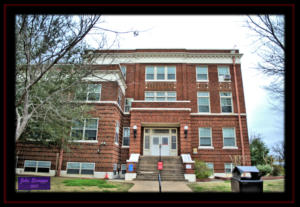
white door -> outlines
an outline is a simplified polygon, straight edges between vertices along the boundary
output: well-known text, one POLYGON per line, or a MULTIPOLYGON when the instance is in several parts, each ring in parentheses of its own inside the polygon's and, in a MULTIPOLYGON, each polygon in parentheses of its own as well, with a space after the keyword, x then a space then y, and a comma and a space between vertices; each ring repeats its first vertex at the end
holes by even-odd
POLYGON ((161 148, 161 156, 169 156, 170 154, 170 147, 169 136, 152 136, 152 142, 151 151, 151 155, 155 156, 159 156, 160 154, 160 146, 161 148))
POLYGON ((160 137, 158 136, 152 136, 152 141, 151 145, 152 143, 151 150, 151 155, 155 156, 159 156, 159 151, 160 141, 160 137))
POLYGON ((169 136, 162 136, 161 139, 161 155, 164 156, 168 156, 170 155, 169 148, 170 150, 169 141, 169 136))

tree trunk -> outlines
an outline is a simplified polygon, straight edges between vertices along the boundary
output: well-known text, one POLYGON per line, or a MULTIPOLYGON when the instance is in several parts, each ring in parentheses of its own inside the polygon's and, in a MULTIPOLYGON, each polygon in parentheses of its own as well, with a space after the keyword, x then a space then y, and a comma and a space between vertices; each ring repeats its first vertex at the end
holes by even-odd
POLYGON ((57 173, 57 176, 60 176, 62 165, 63 158, 63 154, 64 150, 63 151, 63 147, 62 145, 59 153, 59 161, 57 173))

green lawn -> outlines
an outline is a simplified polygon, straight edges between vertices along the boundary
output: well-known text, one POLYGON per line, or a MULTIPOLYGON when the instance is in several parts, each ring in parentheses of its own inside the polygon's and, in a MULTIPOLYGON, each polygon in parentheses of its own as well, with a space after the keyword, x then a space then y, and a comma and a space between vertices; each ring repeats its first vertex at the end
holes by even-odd
MULTIPOLYGON (((222 181, 218 182, 211 182, 193 183, 187 185, 194 191, 192 192, 231 192, 231 182, 229 181, 222 181)), ((284 181, 283 179, 279 179, 277 180, 267 180, 263 181, 263 192, 284 192, 284 181)))
MULTIPOLYGON (((133 185, 132 183, 120 182, 109 181, 98 179, 91 179, 75 178, 55 177, 51 177, 51 182, 50 180, 51 185, 50 190, 34 190, 29 192, 128 192, 128 191, 133 185)), ((16 181, 16 188, 17 192, 26 192, 22 190, 18 191, 18 187, 17 180, 16 181)))

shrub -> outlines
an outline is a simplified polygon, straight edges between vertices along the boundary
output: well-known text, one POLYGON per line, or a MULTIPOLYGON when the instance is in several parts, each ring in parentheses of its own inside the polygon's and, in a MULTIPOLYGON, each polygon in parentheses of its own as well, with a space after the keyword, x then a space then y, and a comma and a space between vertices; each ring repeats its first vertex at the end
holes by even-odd
POLYGON ((272 176, 277 176, 285 174, 284 173, 284 168, 282 166, 278 165, 273 165, 273 167, 272 165, 273 169, 271 173, 272 176))
POLYGON ((261 173, 263 177, 264 176, 265 176, 271 173, 272 172, 272 168, 271 165, 267 164, 265 165, 258 165, 256 166, 261 173))
POLYGON ((207 178, 213 174, 212 170, 207 167, 206 163, 200 160, 195 160, 195 173, 197 178, 200 179, 207 178))

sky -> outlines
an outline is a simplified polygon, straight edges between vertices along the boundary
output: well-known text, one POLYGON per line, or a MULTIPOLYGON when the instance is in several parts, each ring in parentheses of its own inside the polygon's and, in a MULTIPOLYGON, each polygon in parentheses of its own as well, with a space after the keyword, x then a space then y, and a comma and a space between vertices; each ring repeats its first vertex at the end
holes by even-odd
MULTIPOLYGON (((246 16, 236 15, 222 15, 176 15, 178 16, 165 15, 161 16, 157 15, 139 15, 141 16, 131 15, 124 16, 118 15, 109 16, 107 15, 101 17, 100 27, 123 32, 136 30, 140 31, 138 36, 134 36, 133 33, 122 33, 118 35, 118 42, 111 47, 117 49, 160 48, 210 49, 238 49, 243 55, 241 61, 241 65, 247 116, 248 134, 250 138, 252 134, 261 134, 263 140, 270 149, 274 143, 284 140, 284 116, 283 112, 275 111, 272 107, 270 97, 268 93, 263 87, 267 85, 270 79, 262 74, 255 67, 260 58, 254 53, 256 45, 255 38, 251 32, 245 25, 246 16)), ((96 33, 90 35, 88 39, 90 44, 97 48, 99 37, 96 33)), ((111 33, 107 33, 108 45, 112 45, 112 40, 115 40, 115 34, 111 33)))

